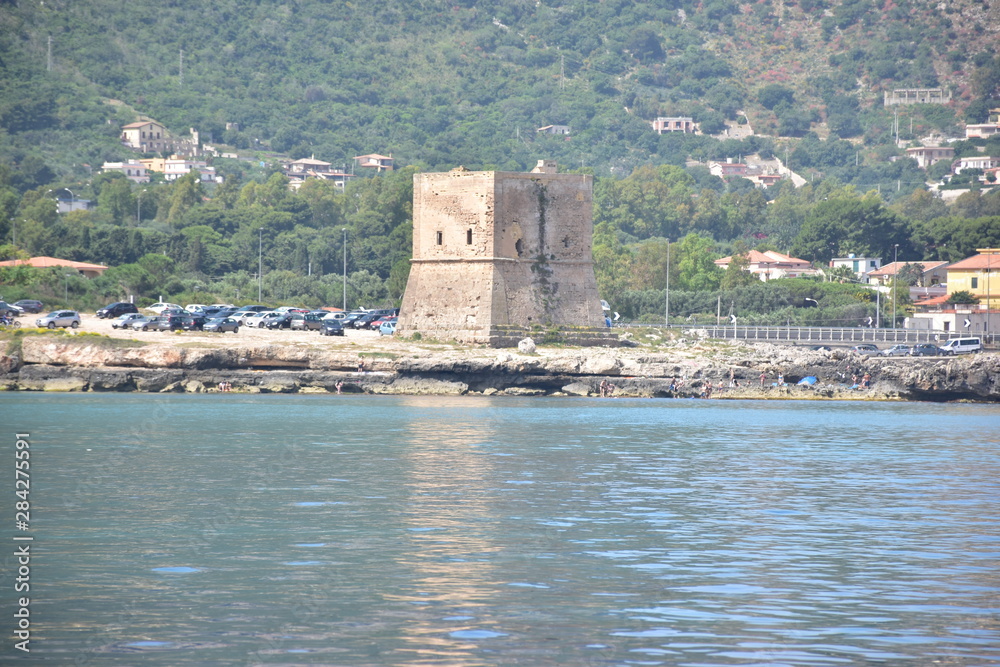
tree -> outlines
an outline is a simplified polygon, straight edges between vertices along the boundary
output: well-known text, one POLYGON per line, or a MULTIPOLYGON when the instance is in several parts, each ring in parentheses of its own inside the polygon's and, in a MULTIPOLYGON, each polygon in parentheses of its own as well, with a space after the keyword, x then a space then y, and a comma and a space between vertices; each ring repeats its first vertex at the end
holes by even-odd
POLYGON ((923 264, 917 263, 906 263, 896 271, 895 280, 908 287, 919 285, 923 278, 923 274, 924 268, 923 264))
POLYGON ((186 213, 195 206, 200 204, 204 195, 200 180, 200 174, 196 171, 192 171, 174 181, 167 219, 168 223, 179 227, 186 213))
POLYGON ((858 198, 849 188, 826 200, 819 202, 809 213, 792 248, 793 255, 809 258, 814 261, 826 262, 836 256, 845 256, 852 253, 862 256, 883 257, 893 254, 895 242, 899 243, 900 252, 904 257, 913 252, 909 225, 888 209, 874 193, 858 198))
POLYGON ((952 304, 971 305, 979 304, 980 299, 970 292, 966 290, 961 290, 953 293, 948 297, 948 302, 952 304))
POLYGON ((106 213, 115 224, 122 224, 131 219, 136 210, 135 199, 132 194, 131 182, 126 179, 122 178, 107 182, 101 189, 98 199, 99 209, 106 213))
POLYGON ((773 83, 766 85, 759 90, 757 94, 758 100, 762 106, 772 110, 782 102, 790 106, 794 104, 794 91, 780 84, 773 83))
POLYGON ((673 284, 679 289, 698 291, 713 290, 718 288, 723 272, 714 262, 716 255, 713 250, 713 242, 709 239, 692 234, 687 234, 678 245, 677 274, 677 281, 673 284))
POLYGON ((754 284, 760 281, 755 275, 749 271, 749 260, 748 256, 744 251, 733 255, 720 284, 721 290, 731 290, 754 284))

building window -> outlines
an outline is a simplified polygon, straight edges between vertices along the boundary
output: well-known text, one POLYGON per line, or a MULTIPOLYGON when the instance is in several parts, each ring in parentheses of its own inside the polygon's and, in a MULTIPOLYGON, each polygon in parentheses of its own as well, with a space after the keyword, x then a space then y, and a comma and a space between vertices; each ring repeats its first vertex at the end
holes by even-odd
POLYGON ((467 245, 471 245, 473 241, 472 239, 473 235, 472 229, 468 229, 467 231, 466 238, 467 245))
POLYGON ((443 244, 443 234, 441 231, 437 231, 436 234, 436 244, 440 246, 441 245, 443 244))
POLYGON ((972 277, 971 280, 971 288, 973 289, 977 289, 978 287, 978 278, 976 277, 972 277))

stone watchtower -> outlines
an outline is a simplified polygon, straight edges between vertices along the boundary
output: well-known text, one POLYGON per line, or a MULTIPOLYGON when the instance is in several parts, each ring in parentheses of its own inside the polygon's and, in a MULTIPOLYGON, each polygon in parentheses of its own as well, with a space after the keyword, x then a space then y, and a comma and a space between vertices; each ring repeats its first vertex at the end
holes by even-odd
POLYGON ((609 344, 611 336, 605 325, 592 260, 592 176, 559 174, 553 161, 541 161, 531 173, 473 172, 460 167, 446 173, 415 174, 414 181, 412 267, 399 315, 398 331, 500 346, 515 344, 535 326, 573 328, 579 343, 609 344))

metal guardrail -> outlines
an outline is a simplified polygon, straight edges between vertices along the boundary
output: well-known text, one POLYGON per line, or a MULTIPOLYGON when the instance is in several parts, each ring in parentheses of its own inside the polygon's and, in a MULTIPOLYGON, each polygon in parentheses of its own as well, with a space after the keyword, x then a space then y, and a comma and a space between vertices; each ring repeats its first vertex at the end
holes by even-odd
MULTIPOLYGON (((673 330, 698 332, 703 336, 720 339, 764 341, 798 344, 836 344, 851 345, 861 343, 906 344, 924 343, 941 344, 950 338, 973 336, 983 339, 984 346, 996 343, 995 336, 935 330, 926 330, 875 328, 780 326, 736 325, 684 325, 670 325, 673 330)), ((629 324, 616 324, 625 328, 651 325, 629 324)))

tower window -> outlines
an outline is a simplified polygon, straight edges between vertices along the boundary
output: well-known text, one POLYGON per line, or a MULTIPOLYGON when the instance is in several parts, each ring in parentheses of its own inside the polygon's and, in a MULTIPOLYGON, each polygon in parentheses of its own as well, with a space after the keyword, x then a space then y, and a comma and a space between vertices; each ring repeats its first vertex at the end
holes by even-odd
POLYGON ((467 230, 466 239, 467 245, 471 245, 472 243, 472 237, 473 233, 471 228, 467 230))
POLYGON ((441 231, 437 231, 436 234, 436 244, 438 245, 442 245, 443 243, 443 234, 441 231))

